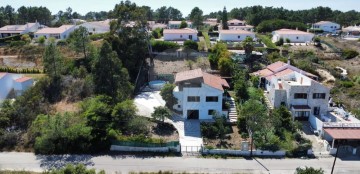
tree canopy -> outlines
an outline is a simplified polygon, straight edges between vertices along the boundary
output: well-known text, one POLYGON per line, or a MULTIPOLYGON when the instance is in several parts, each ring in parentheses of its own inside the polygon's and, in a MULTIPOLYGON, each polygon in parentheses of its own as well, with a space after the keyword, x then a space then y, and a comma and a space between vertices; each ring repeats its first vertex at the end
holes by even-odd
POLYGON ((203 23, 203 12, 200 8, 196 7, 195 8, 194 7, 189 15, 189 19, 193 22, 193 26, 197 27, 197 28, 201 26, 203 23))

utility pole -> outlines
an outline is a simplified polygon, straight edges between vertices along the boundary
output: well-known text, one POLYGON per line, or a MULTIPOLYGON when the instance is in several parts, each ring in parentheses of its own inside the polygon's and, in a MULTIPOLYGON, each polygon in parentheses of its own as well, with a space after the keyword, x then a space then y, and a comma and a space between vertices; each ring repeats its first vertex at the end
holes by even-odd
POLYGON ((341 147, 339 142, 337 149, 334 160, 332 167, 331 174, 333 174, 336 161, 338 154, 339 150, 340 152, 340 147, 341 147))

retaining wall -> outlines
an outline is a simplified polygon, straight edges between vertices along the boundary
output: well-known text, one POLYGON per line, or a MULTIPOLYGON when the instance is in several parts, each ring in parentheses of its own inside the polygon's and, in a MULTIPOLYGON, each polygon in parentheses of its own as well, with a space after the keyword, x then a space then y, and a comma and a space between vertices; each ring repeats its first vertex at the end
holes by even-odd
MULTIPOLYGON (((244 156, 250 156, 250 151, 233 150, 225 149, 204 149, 203 152, 205 154, 209 154, 226 155, 244 156)), ((254 150, 253 152, 253 156, 267 156, 280 157, 284 157, 286 153, 285 151, 276 151, 274 152, 270 151, 254 150)))

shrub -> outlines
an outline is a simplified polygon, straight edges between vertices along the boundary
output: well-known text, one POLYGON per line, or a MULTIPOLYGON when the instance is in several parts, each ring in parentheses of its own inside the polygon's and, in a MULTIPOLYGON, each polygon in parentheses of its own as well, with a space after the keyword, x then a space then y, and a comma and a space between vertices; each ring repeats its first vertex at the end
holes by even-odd
POLYGON ((25 42, 26 43, 30 43, 31 41, 31 39, 29 35, 27 34, 25 34, 21 36, 21 40, 25 42))
POLYGON ((198 31, 197 36, 202 37, 200 36, 204 36, 203 35, 202 31, 198 31))
POLYGON ((284 40, 285 39, 281 38, 275 43, 277 47, 278 46, 282 46, 284 44, 284 40))
POLYGON ((185 49, 198 50, 198 46, 197 42, 190 40, 186 40, 184 43, 184 47, 185 49))
POLYGON ((351 59, 359 55, 360 54, 356 51, 351 49, 345 49, 344 51, 343 49, 342 57, 346 59, 351 59))
POLYGON ((99 40, 104 38, 106 34, 107 33, 96 33, 98 34, 93 34, 89 36, 89 39, 93 41, 99 40))
POLYGON ((46 40, 47 39, 43 36, 40 36, 37 40, 38 43, 40 44, 44 44, 46 40))
POLYGON ((160 33, 155 30, 153 30, 151 34, 152 34, 152 35, 155 39, 159 39, 161 37, 160 33))
POLYGON ((351 81, 341 81, 340 84, 340 86, 347 88, 350 88, 354 86, 354 83, 351 81))
POLYGON ((24 41, 11 41, 10 43, 10 47, 18 47, 26 45, 26 42, 24 41))
POLYGON ((65 46, 69 44, 64 40, 60 40, 57 42, 57 46, 65 46))
POLYGON ((291 42, 289 38, 286 38, 286 43, 290 43, 291 42))
POLYGON ((151 41, 153 51, 161 52, 169 49, 175 49, 180 48, 180 44, 179 46, 177 43, 165 41, 153 41, 152 43, 151 41))

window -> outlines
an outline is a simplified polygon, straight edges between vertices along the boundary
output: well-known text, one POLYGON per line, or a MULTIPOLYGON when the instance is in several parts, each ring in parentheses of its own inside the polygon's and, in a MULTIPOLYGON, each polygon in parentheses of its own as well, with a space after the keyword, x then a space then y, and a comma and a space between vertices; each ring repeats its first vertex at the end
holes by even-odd
POLYGON ((200 96, 188 96, 188 102, 200 102, 200 96))
POLYGON ((180 38, 182 38, 182 35, 180 35, 180 38))
POLYGON ((313 112, 314 115, 319 115, 320 111, 320 107, 314 107, 313 112))
POLYGON ((206 102, 218 102, 218 97, 216 96, 207 96, 206 98, 206 102))
POLYGON ((208 110, 208 115, 214 115, 216 111, 214 110, 208 110))
POLYGON ((192 40, 193 36, 192 38, 192 35, 189 35, 189 39, 192 40))
POLYGON ((325 99, 326 95, 325 93, 313 93, 313 99, 325 99))
POLYGON ((307 94, 305 93, 295 93, 294 95, 294 99, 307 99, 307 94))
POLYGON ((309 111, 296 111, 295 113, 295 117, 309 117, 310 113, 309 111))
POLYGON ((296 37, 296 39, 299 39, 299 37, 296 37))
POLYGON ((240 36, 238 36, 238 39, 240 39, 240 36))

